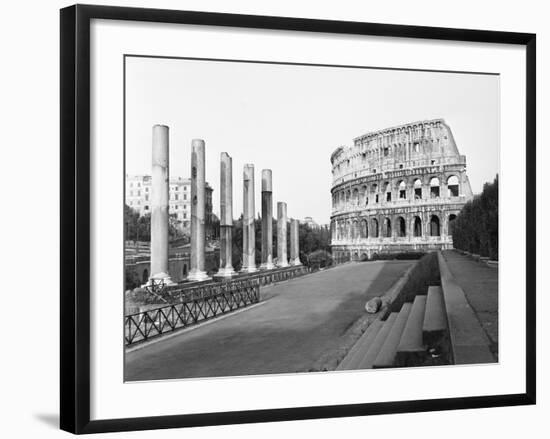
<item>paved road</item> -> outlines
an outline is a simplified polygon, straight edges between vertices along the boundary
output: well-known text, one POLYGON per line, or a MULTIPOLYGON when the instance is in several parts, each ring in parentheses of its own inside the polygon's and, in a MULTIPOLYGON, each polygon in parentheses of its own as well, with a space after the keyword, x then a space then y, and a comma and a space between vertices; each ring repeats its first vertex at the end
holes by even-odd
POLYGON ((311 370, 316 361, 329 350, 337 350, 346 331, 364 312, 364 303, 370 298, 384 293, 413 262, 407 261, 378 261, 376 262, 347 264, 325 271, 319 272, 276 285, 262 288, 261 295, 265 303, 251 309, 126 354, 125 377, 127 381, 197 377, 234 376, 238 375, 299 372, 311 370))
POLYGON ((491 341, 491 350, 498 359, 498 268, 490 267, 483 263, 477 262, 469 257, 461 254, 455 251, 445 251, 444 256, 448 264, 450 270, 458 283, 462 288, 470 305, 473 309, 487 335, 491 341))

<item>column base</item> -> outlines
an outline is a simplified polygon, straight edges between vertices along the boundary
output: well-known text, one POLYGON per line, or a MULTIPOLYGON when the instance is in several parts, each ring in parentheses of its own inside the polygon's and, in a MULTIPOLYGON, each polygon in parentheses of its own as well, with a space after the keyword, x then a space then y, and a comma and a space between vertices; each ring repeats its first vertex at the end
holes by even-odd
POLYGON ((286 268, 290 266, 291 265, 287 262, 283 262, 285 263, 278 263, 277 266, 279 268, 286 268))
POLYGON ((265 262, 267 263, 262 263, 260 266, 260 270, 268 270, 275 269, 276 267, 276 265, 274 263, 270 262, 265 262))
POLYGON ((257 267, 255 266, 252 266, 248 267, 243 267, 240 271, 240 273, 254 273, 259 271, 257 267))
POLYGON ((237 275, 237 272, 232 268, 234 267, 226 267, 224 268, 220 268, 217 273, 213 275, 213 277, 218 278, 229 278, 237 275))
POLYGON ((297 260, 291 261, 290 261, 289 265, 292 266, 301 266, 302 264, 300 260, 298 258, 297 260))
POLYGON ((209 277, 205 271, 197 270, 198 269, 194 269, 189 272, 187 279, 189 281, 194 281, 196 282, 203 281, 211 279, 211 277, 209 277))

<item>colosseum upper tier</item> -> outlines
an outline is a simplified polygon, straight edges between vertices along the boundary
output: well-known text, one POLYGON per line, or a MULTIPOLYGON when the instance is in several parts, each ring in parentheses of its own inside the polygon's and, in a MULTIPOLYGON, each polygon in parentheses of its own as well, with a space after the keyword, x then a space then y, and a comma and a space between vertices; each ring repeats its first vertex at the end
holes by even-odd
POLYGON ((333 255, 338 262, 370 258, 376 254, 406 252, 418 252, 452 248, 452 222, 463 206, 473 195, 466 172, 466 159, 464 155, 460 155, 450 128, 443 119, 437 119, 412 123, 365 134, 354 139, 354 146, 337 148, 331 156, 333 180, 332 189, 331 242, 333 255))

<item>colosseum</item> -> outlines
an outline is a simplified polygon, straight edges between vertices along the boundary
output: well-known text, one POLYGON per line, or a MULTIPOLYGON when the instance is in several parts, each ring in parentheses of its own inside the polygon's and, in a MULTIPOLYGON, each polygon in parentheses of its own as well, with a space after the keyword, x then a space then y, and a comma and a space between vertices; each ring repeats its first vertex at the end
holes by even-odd
POLYGON ((337 148, 331 157, 333 179, 332 188, 331 243, 333 255, 338 262, 369 259, 385 253, 420 252, 452 248, 452 223, 463 206, 473 195, 466 172, 466 156, 460 155, 450 128, 443 119, 437 119, 412 123, 365 134, 355 138, 353 146, 337 148))

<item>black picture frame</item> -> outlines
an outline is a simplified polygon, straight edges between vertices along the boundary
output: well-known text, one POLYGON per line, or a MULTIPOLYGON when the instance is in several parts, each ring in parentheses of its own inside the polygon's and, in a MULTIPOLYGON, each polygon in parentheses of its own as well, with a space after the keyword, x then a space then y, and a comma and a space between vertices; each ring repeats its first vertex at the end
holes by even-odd
POLYGON ((352 22, 185 11, 81 5, 75 5, 60 10, 60 122, 61 216, 60 227, 61 273, 60 305, 61 309, 60 352, 60 425, 62 429, 76 434, 151 429, 338 417, 535 404, 536 398, 536 164, 536 34, 352 22), (526 393, 488 396, 307 407, 215 413, 188 414, 120 419, 90 420, 90 159, 90 23, 91 19, 124 20, 264 29, 396 37, 521 45, 526 47, 526 182, 529 189, 526 193, 526 363, 526 393))

